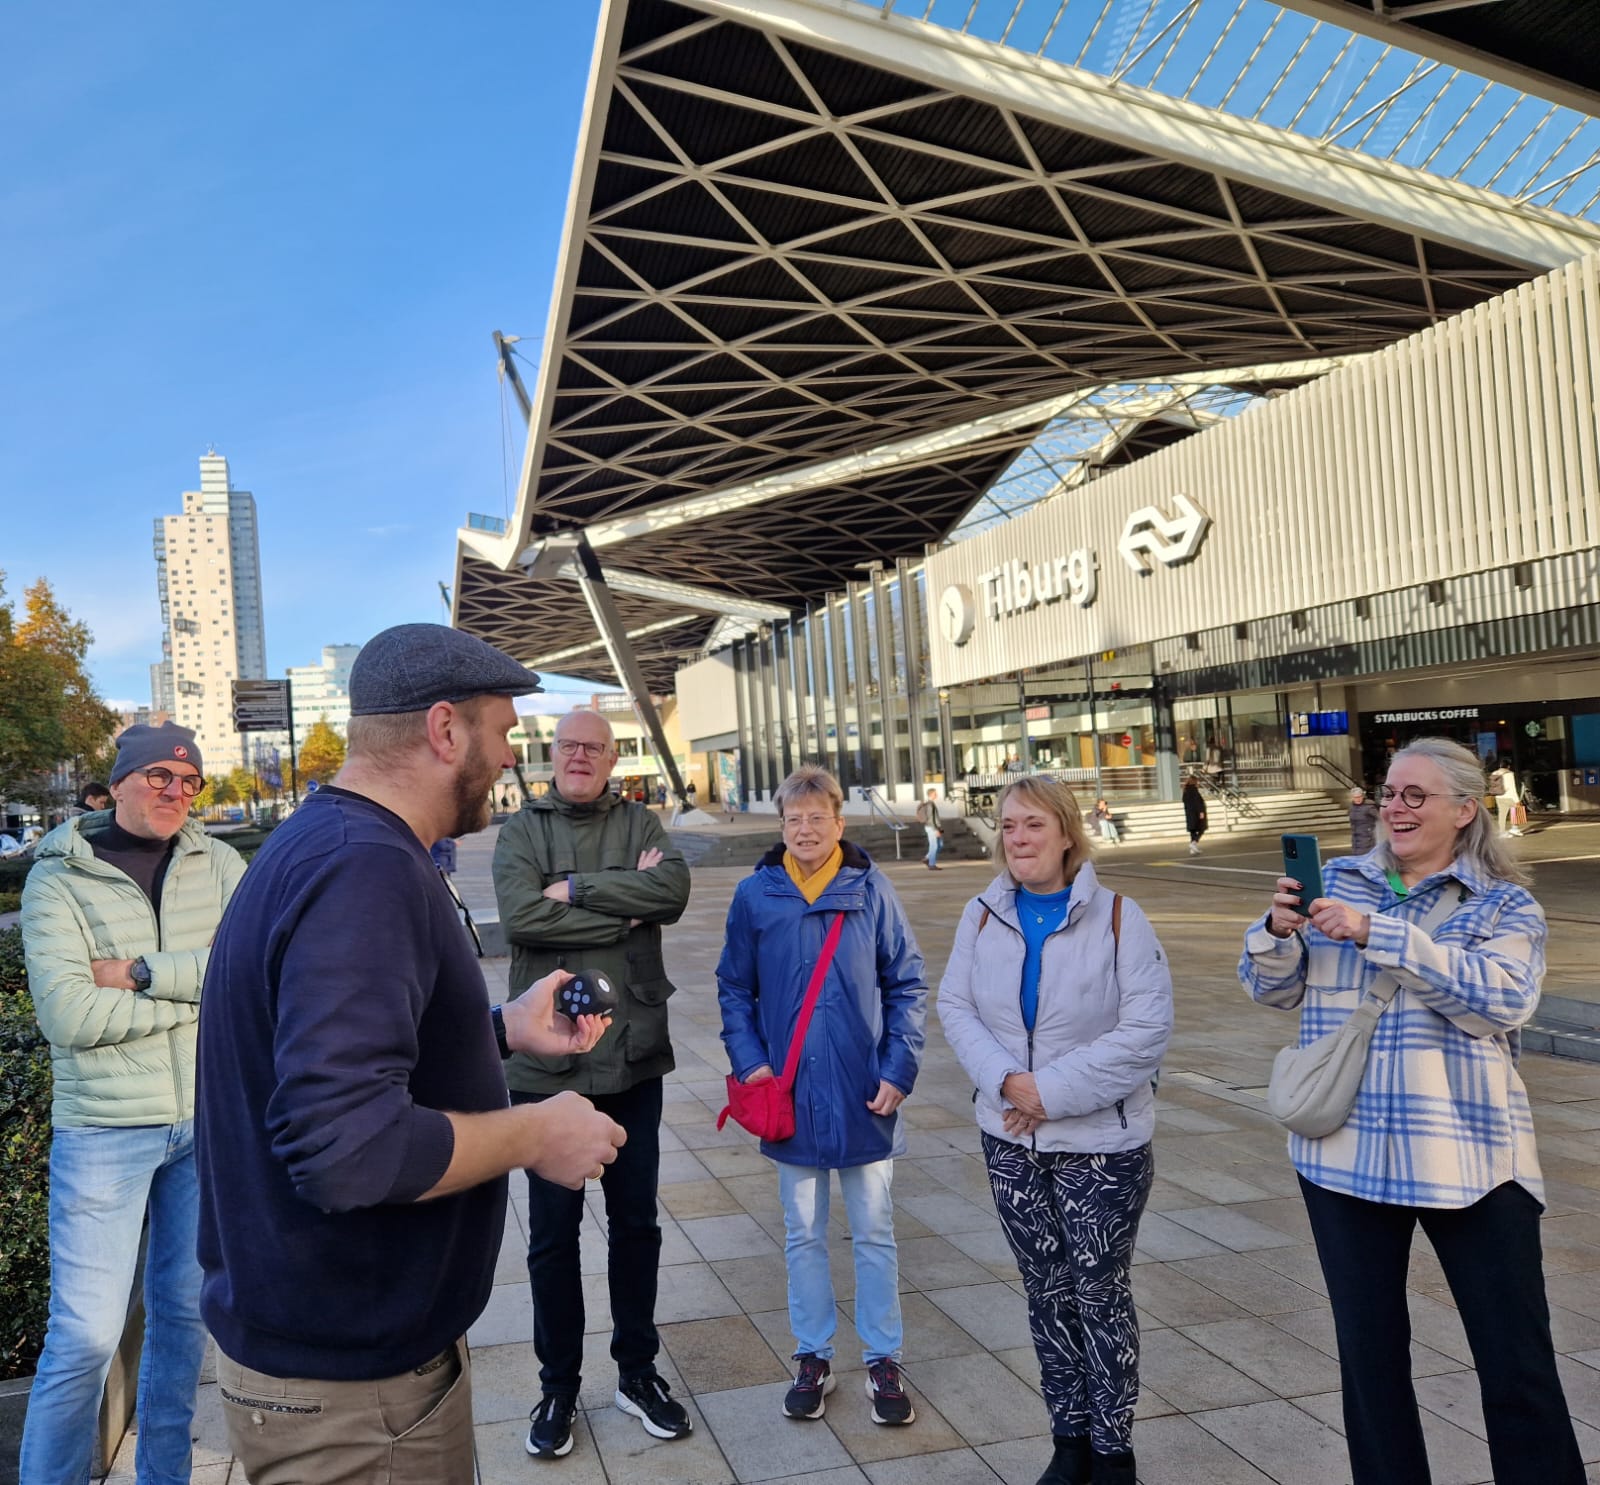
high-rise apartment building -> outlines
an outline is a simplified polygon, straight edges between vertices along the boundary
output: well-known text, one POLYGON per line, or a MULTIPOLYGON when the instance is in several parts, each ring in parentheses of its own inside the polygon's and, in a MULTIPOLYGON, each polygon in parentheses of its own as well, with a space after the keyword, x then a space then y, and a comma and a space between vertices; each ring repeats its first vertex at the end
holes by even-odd
POLYGON ((256 509, 252 494, 232 489, 226 458, 210 452, 200 460, 200 490, 182 492, 183 513, 155 519, 154 548, 163 629, 163 658, 152 670, 152 704, 198 734, 208 776, 219 776, 242 764, 245 752, 232 720, 232 681, 244 678, 263 678, 267 675, 256 509))
POLYGON ((291 683, 292 709, 297 743, 303 743, 311 727, 324 719, 334 730, 344 737, 350 718, 349 680, 351 668, 361 649, 360 645, 335 645, 323 647, 321 664, 288 668, 287 675, 291 683))

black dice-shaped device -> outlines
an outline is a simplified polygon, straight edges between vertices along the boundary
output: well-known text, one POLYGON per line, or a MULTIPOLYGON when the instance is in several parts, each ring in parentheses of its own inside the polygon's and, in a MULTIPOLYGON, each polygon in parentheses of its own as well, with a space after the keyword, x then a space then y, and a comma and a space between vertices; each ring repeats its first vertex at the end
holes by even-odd
POLYGON ((611 984, 605 976, 596 972, 585 972, 577 975, 557 990, 554 1008, 562 1014, 574 1019, 580 1015, 613 1015, 617 1008, 617 997, 611 984))

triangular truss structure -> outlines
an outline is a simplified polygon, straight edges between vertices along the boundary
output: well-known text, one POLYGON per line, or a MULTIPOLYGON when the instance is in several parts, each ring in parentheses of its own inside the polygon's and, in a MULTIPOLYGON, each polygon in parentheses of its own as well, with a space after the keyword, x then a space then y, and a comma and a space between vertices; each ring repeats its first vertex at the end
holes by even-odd
MULTIPOLYGON (((516 513, 504 534, 462 531, 455 620, 538 665, 580 643, 587 621, 571 589, 526 577, 518 565, 543 533, 584 527, 611 571, 648 573, 701 591, 702 610, 638 597, 628 614, 658 686, 718 625, 718 599, 797 605, 857 575, 862 563, 911 555, 947 537, 1049 419, 1052 400, 1097 387, 1370 352, 1600 244, 1600 226, 1556 213, 944 25, 848 0, 610 0, 604 11, 516 513)), ((598 649, 596 665, 572 673, 611 678, 598 649)))

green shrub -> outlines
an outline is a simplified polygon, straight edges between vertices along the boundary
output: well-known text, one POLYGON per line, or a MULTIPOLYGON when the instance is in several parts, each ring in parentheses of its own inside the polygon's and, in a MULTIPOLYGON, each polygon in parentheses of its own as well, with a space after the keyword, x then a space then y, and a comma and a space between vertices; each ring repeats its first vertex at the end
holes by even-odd
POLYGON ((25 879, 33 864, 32 858, 18 859, 14 858, 0 861, 0 893, 20 893, 25 879))
POLYGON ((51 1134, 51 1076, 48 1046, 38 1028, 27 987, 20 929, 0 931, 0 1235, 0 1381, 31 1374, 43 1343, 49 1295, 48 1170, 51 1134))
POLYGON ((0 914, 20 911, 21 897, 20 892, 10 892, 0 891, 0 914))

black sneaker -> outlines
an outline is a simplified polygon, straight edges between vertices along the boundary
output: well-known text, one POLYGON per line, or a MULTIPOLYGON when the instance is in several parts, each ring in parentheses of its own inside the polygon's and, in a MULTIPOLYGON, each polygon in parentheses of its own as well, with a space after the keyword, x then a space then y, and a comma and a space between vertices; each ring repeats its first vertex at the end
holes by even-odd
POLYGON ((568 1393, 545 1393, 530 1417, 530 1428, 525 1446, 530 1455, 541 1458, 559 1458, 570 1452, 573 1446, 572 1427, 576 1412, 576 1396, 568 1393))
POLYGON ((647 1433, 659 1439, 676 1439, 688 1436, 692 1431, 692 1420, 683 1407, 671 1397, 668 1385, 655 1371, 636 1376, 621 1378, 614 1397, 615 1405, 623 1411, 639 1419, 647 1433))
POLYGON ((786 1416, 803 1419, 816 1419, 824 1416, 826 1395, 834 1390, 836 1383, 828 1360, 811 1353, 803 1353, 795 1358, 799 1363, 798 1371, 793 1385, 785 1396, 783 1410, 786 1416))
POLYGON ((915 1412, 910 1399, 904 1388, 901 1370, 895 1359, 885 1357, 869 1363, 867 1370, 866 1392, 873 1404, 873 1423, 885 1425, 907 1425, 915 1420, 915 1412))

